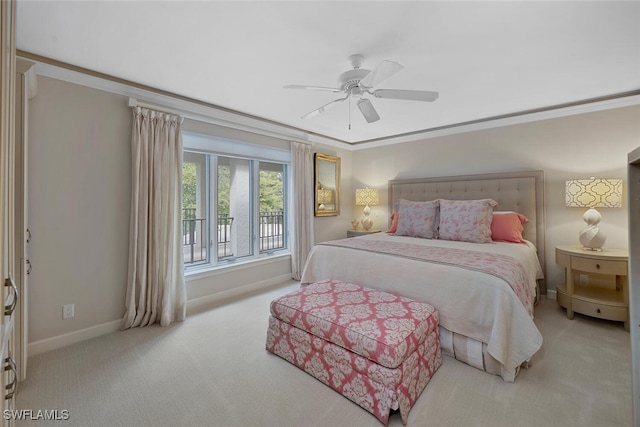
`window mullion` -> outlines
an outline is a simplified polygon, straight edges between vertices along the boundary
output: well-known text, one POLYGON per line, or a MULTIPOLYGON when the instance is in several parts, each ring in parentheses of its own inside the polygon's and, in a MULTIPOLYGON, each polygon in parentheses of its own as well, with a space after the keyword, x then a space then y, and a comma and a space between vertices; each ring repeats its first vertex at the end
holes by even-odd
POLYGON ((253 160, 251 162, 251 190, 250 192, 252 200, 251 206, 252 218, 252 225, 253 253, 255 257, 260 255, 260 212, 260 207, 259 176, 259 161, 253 160))
POLYGON ((218 183, 218 178, 217 174, 218 166, 217 156, 213 155, 208 156, 208 177, 209 187, 208 196, 210 200, 208 205, 209 219, 210 250, 211 256, 210 261, 212 265, 218 265, 218 243, 219 239, 218 222, 218 197, 217 193, 218 183))

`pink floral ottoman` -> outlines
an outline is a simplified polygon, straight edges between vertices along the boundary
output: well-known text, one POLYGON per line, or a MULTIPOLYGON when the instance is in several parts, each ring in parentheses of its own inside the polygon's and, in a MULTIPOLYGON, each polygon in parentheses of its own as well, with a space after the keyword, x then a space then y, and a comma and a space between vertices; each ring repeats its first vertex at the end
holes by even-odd
POLYGON ((370 412, 386 425, 391 411, 399 409, 403 424, 406 424, 409 410, 442 362, 438 331, 439 313, 431 305, 349 283, 327 279, 307 286, 272 301, 265 348, 305 371, 370 412))

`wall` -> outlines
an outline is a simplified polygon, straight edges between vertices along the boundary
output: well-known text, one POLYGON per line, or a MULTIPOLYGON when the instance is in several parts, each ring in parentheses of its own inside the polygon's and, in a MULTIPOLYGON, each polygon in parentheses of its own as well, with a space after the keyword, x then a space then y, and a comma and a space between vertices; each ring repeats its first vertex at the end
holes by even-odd
MULTIPOLYGON (((127 105, 127 97, 38 75, 38 95, 30 102, 29 177, 29 226, 33 236, 29 249, 32 266, 28 296, 30 355, 49 350, 118 329, 124 310, 128 262, 128 243, 131 175, 130 146, 132 115, 127 105), (62 306, 66 304, 75 304, 75 318, 62 320, 62 306)), ((203 307, 222 298, 268 286, 292 277, 290 256, 286 255, 248 265, 240 265, 206 274, 189 275, 186 280, 190 310, 203 307)), ((192 121, 185 120, 184 129, 199 132, 212 132, 222 137, 287 149, 290 142, 192 121)), ((316 220, 317 237, 323 240, 344 237, 348 220, 344 215, 316 220)), ((343 157, 342 188, 348 189, 351 178, 349 152, 320 146, 316 148, 343 157)), ((341 210, 350 212, 349 199, 342 199, 341 210)))
MULTIPOLYGON (((29 249, 33 270, 30 276, 29 301, 30 355, 117 329, 124 310, 127 269, 130 190, 130 148, 131 116, 126 97, 45 77, 38 77, 38 94, 30 103, 29 180, 30 228, 34 237, 29 249), (62 304, 75 304, 75 318, 62 321, 62 304)), ((386 183, 389 179, 535 169, 545 170, 547 207, 547 251, 552 255, 555 245, 577 242, 577 233, 583 226, 581 209, 564 207, 564 180, 595 175, 626 179, 626 154, 640 144, 640 107, 638 106, 467 133, 384 147, 352 151, 316 144, 315 151, 341 157, 341 199, 339 216, 314 218, 315 242, 344 238, 351 220, 362 216, 361 207, 354 206, 354 189, 367 186, 381 188, 381 205, 372 209, 375 227, 384 229, 387 223, 386 183)), ((290 258, 285 256, 251 266, 240 266, 206 275, 192 275, 187 278, 189 305, 204 305, 219 298, 267 286, 290 275, 290 258)), ((602 209, 602 228, 608 235, 608 246, 627 246, 627 204, 623 209, 602 209)), ((287 148, 287 141, 217 127, 218 135, 229 138, 241 137, 250 142, 287 148)), ((555 265, 553 256, 548 256, 548 288, 562 280, 562 273, 555 265)), ((184 122, 191 130, 204 125, 184 122)))
POLYGON ((582 219, 583 210, 564 207, 564 184, 567 179, 598 177, 623 178, 623 208, 603 208, 599 210, 603 217, 600 227, 608 236, 605 246, 627 248, 626 162, 628 153, 640 144, 640 105, 616 109, 465 133, 382 147, 356 151, 353 157, 354 186, 367 185, 381 189, 381 206, 374 209, 386 226, 388 217, 387 200, 387 181, 392 179, 473 174, 527 170, 543 170, 545 175, 546 216, 547 286, 552 291, 563 279, 562 272, 555 264, 554 250, 557 245, 578 243, 578 233, 585 225, 582 219))
POLYGON ((116 320, 124 315, 124 303, 127 275, 128 232, 131 178, 130 146, 131 114, 123 97, 51 79, 38 77, 39 93, 30 102, 29 155, 29 226, 33 237, 28 249, 33 269, 29 279, 29 338, 31 343, 116 320), (75 318, 62 321, 63 304, 75 304, 75 318))
POLYGON ((351 221, 353 213, 353 203, 355 191, 352 185, 353 178, 352 165, 352 161, 354 152, 323 146, 317 143, 314 147, 314 151, 321 153, 340 157, 341 164, 340 181, 340 215, 336 216, 318 217, 314 217, 314 239, 315 243, 332 240, 346 238, 346 232, 351 226, 351 221))

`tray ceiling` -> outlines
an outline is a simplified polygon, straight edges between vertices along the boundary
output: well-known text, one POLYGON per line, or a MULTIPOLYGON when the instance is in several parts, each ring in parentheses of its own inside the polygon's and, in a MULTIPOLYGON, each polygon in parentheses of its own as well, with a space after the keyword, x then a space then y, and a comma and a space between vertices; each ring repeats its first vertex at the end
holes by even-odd
POLYGON ((640 94, 640 2, 540 2, 451 2, 349 1, 345 2, 285 1, 188 1, 22 1, 18 2, 18 49, 23 51, 159 89, 348 144, 356 144, 525 112, 608 97, 621 97, 640 94), (363 68, 371 69, 384 60, 396 61, 405 67, 375 88, 439 91, 439 99, 432 103, 368 97, 382 119, 366 124, 355 103, 343 102, 320 115, 303 120, 301 116, 344 95, 320 91, 283 89, 288 84, 336 87, 339 74, 351 68, 347 58, 354 53, 364 56, 363 68))

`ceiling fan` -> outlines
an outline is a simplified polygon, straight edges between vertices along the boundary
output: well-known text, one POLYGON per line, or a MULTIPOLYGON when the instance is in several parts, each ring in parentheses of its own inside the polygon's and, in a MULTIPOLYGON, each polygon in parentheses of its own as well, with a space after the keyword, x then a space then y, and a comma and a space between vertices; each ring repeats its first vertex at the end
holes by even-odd
POLYGON ((378 98, 382 98, 432 102, 438 98, 438 92, 428 91, 392 89, 381 89, 371 90, 378 84, 403 69, 402 65, 393 61, 385 60, 372 70, 360 68, 364 60, 363 55, 355 54, 348 57, 353 69, 342 73, 338 78, 338 88, 316 86, 296 85, 287 85, 283 88, 328 91, 336 93, 343 92, 346 96, 330 102, 302 116, 305 119, 316 116, 336 105, 352 97, 357 100, 357 105, 368 124, 377 121, 380 117, 369 99, 362 97, 367 94, 378 98))

